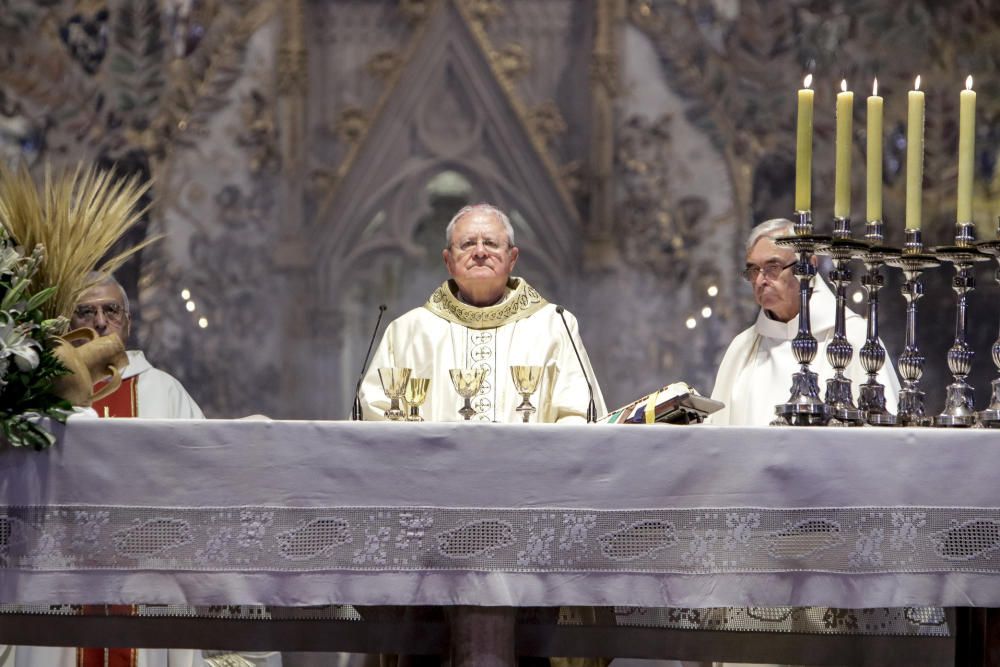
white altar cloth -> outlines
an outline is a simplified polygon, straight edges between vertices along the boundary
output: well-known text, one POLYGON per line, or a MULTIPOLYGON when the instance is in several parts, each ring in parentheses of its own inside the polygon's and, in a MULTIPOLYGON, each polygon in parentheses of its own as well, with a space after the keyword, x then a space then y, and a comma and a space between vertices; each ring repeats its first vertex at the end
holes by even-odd
POLYGON ((0 450, 0 603, 261 604, 295 606, 337 603, 372 604, 577 605, 672 607, 823 605, 855 608, 910 605, 1000 606, 1000 487, 997 483, 999 437, 988 430, 608 426, 212 421, 133 420, 72 421, 49 452, 0 450))

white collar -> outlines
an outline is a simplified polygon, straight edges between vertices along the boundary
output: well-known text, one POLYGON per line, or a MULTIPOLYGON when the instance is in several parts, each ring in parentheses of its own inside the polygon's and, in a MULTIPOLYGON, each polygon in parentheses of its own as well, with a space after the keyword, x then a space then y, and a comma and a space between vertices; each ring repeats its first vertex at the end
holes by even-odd
MULTIPOLYGON (((836 298, 821 275, 817 275, 813 283, 813 289, 810 301, 810 313, 811 327, 814 334, 833 328, 835 321, 836 298)), ((756 332, 761 336, 781 340, 793 340, 798 333, 799 317, 794 317, 787 322, 780 322, 769 317, 765 310, 761 308, 754 326, 756 332)))
POLYGON ((136 376, 153 368, 145 357, 143 352, 139 350, 128 350, 126 353, 128 357, 128 364, 122 372, 122 379, 136 376))

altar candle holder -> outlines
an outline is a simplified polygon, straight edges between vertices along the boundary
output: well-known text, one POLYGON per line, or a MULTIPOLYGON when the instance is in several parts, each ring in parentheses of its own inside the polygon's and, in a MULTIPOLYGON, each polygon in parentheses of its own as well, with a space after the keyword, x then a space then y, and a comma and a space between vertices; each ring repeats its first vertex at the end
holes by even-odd
POLYGON ((929 426, 932 422, 931 418, 925 415, 924 393, 920 388, 920 380, 923 374, 924 356, 920 353, 916 340, 916 329, 917 325, 916 312, 917 301, 923 296, 923 286, 920 280, 923 271, 940 266, 939 258, 924 252, 921 230, 909 228, 905 230, 904 246, 900 255, 887 258, 885 263, 890 266, 901 269, 905 279, 901 291, 907 303, 906 318, 905 346, 897 365, 903 384, 899 397, 897 424, 904 426, 929 426))
POLYGON ((825 404, 829 407, 832 420, 842 425, 859 426, 864 424, 864 414, 854 404, 851 380, 843 374, 853 358, 853 348, 846 335, 846 292, 852 278, 850 262, 855 254, 867 248, 866 244, 850 239, 850 219, 845 217, 835 217, 832 240, 817 244, 816 253, 832 257, 834 267, 829 276, 835 287, 836 307, 834 336, 826 348, 828 360, 835 373, 826 383, 825 404))
MULTIPOLYGON (((1000 376, 992 381, 992 396, 991 401, 987 408, 977 414, 981 425, 991 428, 1000 428, 1000 376)), ((998 265, 995 277, 997 282, 1000 283, 1000 222, 998 222, 997 239, 979 242, 977 246, 980 251, 994 257, 998 265)), ((991 351, 994 364, 1000 374, 1000 334, 994 343, 991 351)))
POLYGON ((799 255, 793 271, 799 281, 800 293, 799 330, 792 342, 793 353, 801 368, 792 375, 792 385, 788 402, 774 406, 778 418, 775 423, 797 426, 824 425, 830 420, 831 410, 820 398, 817 373, 809 368, 818 350, 818 343, 811 330, 809 303, 812 282, 815 278, 816 268, 811 261, 816 245, 830 241, 830 237, 814 235, 811 211, 797 211, 794 226, 794 235, 775 239, 776 246, 792 248, 799 255))
POLYGON ((884 365, 887 355, 879 336, 879 291, 884 285, 884 279, 880 270, 888 257, 899 255, 899 250, 883 246, 884 235, 883 231, 884 223, 880 220, 872 220, 866 223, 865 245, 853 256, 864 263, 866 271, 861 280, 867 292, 867 331, 866 340, 859 352, 859 358, 868 378, 860 387, 858 402, 858 408, 863 412, 866 423, 876 426, 894 426, 897 421, 895 416, 886 409, 885 388, 876 377, 884 365))
POLYGON ((956 297, 955 339, 947 354, 948 367, 953 376, 953 382, 947 386, 944 410, 934 420, 935 426, 948 427, 968 427, 975 425, 974 389, 966 380, 971 370, 975 352, 967 342, 967 296, 975 287, 974 266, 977 262, 988 261, 989 257, 976 249, 974 224, 968 222, 956 223, 955 246, 936 247, 935 254, 941 260, 951 262, 956 269, 952 284, 956 297))

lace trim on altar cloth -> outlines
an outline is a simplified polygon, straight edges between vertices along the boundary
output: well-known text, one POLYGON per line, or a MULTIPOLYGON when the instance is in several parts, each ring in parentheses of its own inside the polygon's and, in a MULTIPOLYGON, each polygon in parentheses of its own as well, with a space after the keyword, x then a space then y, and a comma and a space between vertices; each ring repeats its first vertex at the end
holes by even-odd
POLYGON ((107 569, 169 571, 367 571, 626 572, 698 574, 809 571, 835 573, 1000 572, 1000 508, 882 508, 598 510, 395 507, 280 508, 276 507, 166 508, 67 505, 63 506, 0 507, 0 570, 65 571, 107 569))
POLYGON ((950 636, 944 609, 940 607, 873 608, 857 609, 826 607, 764 607, 662 608, 615 607, 617 625, 656 628, 748 632, 767 632, 804 634, 950 636))
MULTIPOLYGON (((941 607, 916 607, 853 609, 825 607, 649 608, 637 607, 614 607, 615 625, 622 627, 638 627, 691 630, 825 634, 923 636, 949 636, 945 613, 941 607)), ((134 615, 141 617, 167 618, 173 617, 250 621, 307 620, 362 621, 362 616, 351 605, 328 605, 312 607, 286 607, 255 605, 218 605, 206 607, 191 607, 179 605, 136 605, 134 615)), ((82 614, 82 605, 36 605, 0 604, 0 616, 13 614, 74 616, 82 614)), ((577 616, 560 616, 559 625, 587 625, 577 616)))

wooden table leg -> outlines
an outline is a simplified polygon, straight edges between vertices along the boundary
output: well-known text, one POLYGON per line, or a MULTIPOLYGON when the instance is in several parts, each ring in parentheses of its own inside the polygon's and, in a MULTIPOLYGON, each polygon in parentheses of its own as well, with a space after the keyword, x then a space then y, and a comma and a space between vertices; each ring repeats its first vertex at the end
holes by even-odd
POLYGON ((515 656, 515 608, 505 607, 457 606, 448 608, 451 639, 451 667, 514 667, 516 663, 515 656))

